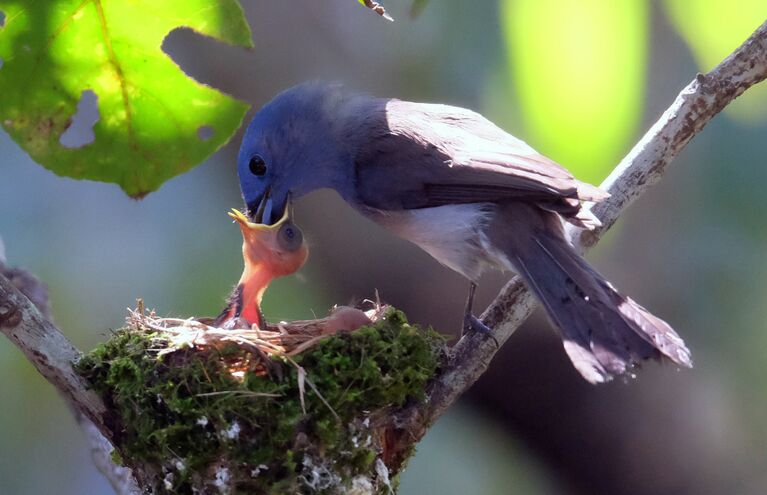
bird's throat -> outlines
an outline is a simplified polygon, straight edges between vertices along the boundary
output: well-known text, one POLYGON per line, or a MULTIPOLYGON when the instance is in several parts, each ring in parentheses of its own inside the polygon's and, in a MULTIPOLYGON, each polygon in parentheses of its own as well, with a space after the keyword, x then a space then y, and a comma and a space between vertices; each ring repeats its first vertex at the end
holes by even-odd
POLYGON ((242 288, 242 308, 239 315, 251 324, 259 324, 261 319, 261 303, 264 292, 274 276, 271 270, 263 263, 247 263, 239 283, 242 288))

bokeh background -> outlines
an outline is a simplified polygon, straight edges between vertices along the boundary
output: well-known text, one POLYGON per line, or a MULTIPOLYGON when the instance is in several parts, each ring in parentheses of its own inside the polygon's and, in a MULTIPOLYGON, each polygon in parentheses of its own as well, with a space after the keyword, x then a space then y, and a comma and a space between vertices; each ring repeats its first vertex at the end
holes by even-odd
MULTIPOLYGON (((767 85, 763 85, 712 122, 676 160, 663 181, 635 204, 589 258, 618 286, 674 325, 693 351, 695 370, 650 364, 634 379, 592 388, 575 373, 550 325, 539 312, 509 340, 478 384, 430 431, 402 479, 402 495, 427 494, 762 494, 767 492, 767 303, 767 198, 767 85)), ((413 20, 408 0, 390 0, 384 4, 397 21, 389 24, 350 0, 243 1, 253 32, 255 51, 238 50, 185 31, 173 32, 163 47, 191 76, 254 104, 254 111, 280 90, 307 79, 331 79, 382 96, 455 104, 476 109, 575 171, 581 179, 599 182, 698 71, 709 70, 767 18, 764 0, 569 0, 433 1, 413 20)), ((116 186, 59 178, 37 165, 0 130, 0 229, 10 264, 28 268, 49 284, 57 323, 79 348, 89 349, 122 323, 126 308, 141 297, 161 315, 199 316, 216 314, 241 271, 240 234, 224 214, 241 203, 233 164, 241 134, 208 161, 140 201, 129 200, 116 186)), ((363 219, 332 194, 320 191, 299 201, 296 214, 312 247, 310 262, 299 275, 276 282, 265 298, 269 319, 323 316, 334 303, 351 303, 380 292, 383 299, 405 310, 412 320, 454 333, 459 326, 467 283, 420 251, 363 219)), ((0 340, 0 494, 109 494, 110 487, 93 466, 84 440, 63 402, 9 341, 0 340)), ((492 273, 482 281, 479 305, 488 304, 506 278, 492 273)))

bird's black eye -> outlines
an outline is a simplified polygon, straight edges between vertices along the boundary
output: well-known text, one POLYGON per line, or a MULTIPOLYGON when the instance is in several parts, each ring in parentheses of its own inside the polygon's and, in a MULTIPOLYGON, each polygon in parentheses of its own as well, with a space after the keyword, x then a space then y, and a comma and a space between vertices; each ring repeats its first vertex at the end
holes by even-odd
POLYGON ((294 224, 288 222, 279 229, 277 237, 280 247, 290 252, 295 251, 300 248, 303 243, 303 238, 302 231, 294 224))
POLYGON ((264 176, 267 170, 266 164, 263 158, 259 155, 254 155, 249 162, 249 166, 250 172, 254 175, 259 176, 264 176))

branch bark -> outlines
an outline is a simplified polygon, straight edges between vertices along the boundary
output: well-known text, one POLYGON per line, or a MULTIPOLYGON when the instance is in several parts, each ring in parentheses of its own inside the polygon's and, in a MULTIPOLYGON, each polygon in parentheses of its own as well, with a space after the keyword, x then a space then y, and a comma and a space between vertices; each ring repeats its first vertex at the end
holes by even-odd
MULTIPOLYGON (((28 272, 19 269, 5 268, 5 251, 0 249, 0 331, 16 344, 44 377, 55 386, 70 406, 78 422, 88 438, 94 463, 109 481, 118 495, 131 495, 140 493, 129 469, 115 465, 111 459, 112 446, 110 440, 114 436, 113 416, 101 399, 89 389, 83 379, 71 368, 81 354, 56 327, 51 321, 47 295, 47 288, 28 272)), ((4 247, 0 239, 0 248, 4 247)))
POLYGON ((97 428, 95 424, 79 413, 75 412, 76 418, 87 439, 90 446, 92 459, 98 470, 103 474, 115 491, 116 495, 137 495, 142 493, 136 481, 130 468, 117 465, 112 460, 113 445, 109 442, 101 431, 97 428))
MULTIPOLYGON (((585 231, 568 226, 568 235, 573 246, 583 251, 597 243, 603 234, 614 224, 626 207, 662 178, 668 166, 694 136, 699 133, 710 120, 747 89, 767 78, 767 22, 765 22, 734 52, 707 74, 700 74, 683 89, 672 104, 600 186, 612 195, 606 200, 595 205, 592 210, 602 223, 601 227, 593 231, 585 231)), ((483 374, 498 349, 493 340, 477 334, 464 336, 454 347, 453 359, 433 383, 426 406, 411 406, 400 413, 399 430, 404 433, 403 443, 417 441, 434 421, 452 404, 483 374)), ((518 278, 514 276, 480 317, 493 330, 494 336, 501 346, 532 312, 536 301, 518 278)))
POLYGON ((108 439, 112 440, 112 423, 108 409, 99 397, 89 389, 87 383, 73 370, 73 365, 82 355, 51 322, 43 316, 30 300, 15 287, 8 278, 0 273, 0 329, 25 355, 38 371, 58 390, 74 409, 92 421, 108 439))
MULTIPOLYGON (((595 244, 628 205, 661 178, 669 164, 692 138, 722 109, 751 86, 767 78, 767 21, 747 41, 708 74, 699 74, 679 95, 671 106, 639 142, 602 185, 613 196, 593 208, 594 213, 603 223, 602 227, 592 232, 567 230, 573 245, 583 250, 595 244)), ((4 275, 0 273, 0 330, 17 345, 43 376, 56 387, 77 413, 92 423, 95 442, 104 456, 103 440, 112 442, 116 433, 116 417, 71 367, 80 357, 80 353, 62 334, 4 275)), ((481 335, 470 335, 460 340, 454 347, 451 361, 433 382, 426 405, 417 404, 405 408, 392 417, 389 470, 394 473, 398 472, 412 445, 420 439, 431 424, 474 383, 485 370, 498 349, 493 341, 481 335)), ((493 329, 495 337, 500 344, 504 343, 533 310, 534 300, 517 277, 508 283, 481 317, 493 329)), ((133 481, 121 471, 112 471, 117 480, 133 481)), ((122 491, 116 487, 120 493, 133 493, 132 487, 122 491)))

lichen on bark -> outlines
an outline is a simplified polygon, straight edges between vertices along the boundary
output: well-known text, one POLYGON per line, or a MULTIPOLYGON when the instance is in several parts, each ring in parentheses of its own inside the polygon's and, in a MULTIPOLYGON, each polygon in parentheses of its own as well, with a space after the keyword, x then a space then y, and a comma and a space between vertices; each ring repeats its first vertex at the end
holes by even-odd
POLYGON ((386 441, 396 410, 424 399, 427 382, 435 375, 445 355, 444 339, 432 330, 410 325, 402 313, 391 309, 379 321, 351 332, 338 332, 292 358, 263 355, 252 348, 234 343, 173 349, 168 336, 148 328, 129 327, 116 331, 111 338, 81 359, 76 368, 117 413, 121 425, 115 437, 116 458, 131 467, 153 466, 154 477, 142 483, 154 493, 254 493, 258 494, 297 493, 390 493, 395 490, 401 463, 390 470, 386 465, 386 441))

